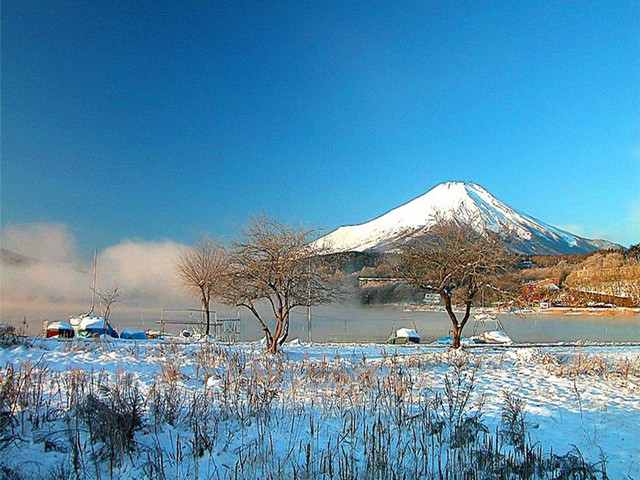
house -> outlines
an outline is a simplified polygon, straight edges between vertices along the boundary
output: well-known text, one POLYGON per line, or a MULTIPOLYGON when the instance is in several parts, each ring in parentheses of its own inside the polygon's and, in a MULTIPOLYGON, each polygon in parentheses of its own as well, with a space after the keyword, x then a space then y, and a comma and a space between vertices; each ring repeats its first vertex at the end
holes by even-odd
POLYGON ((548 301, 553 294, 560 290, 558 278, 547 278, 545 279, 529 282, 523 285, 520 299, 529 303, 536 303, 548 301))

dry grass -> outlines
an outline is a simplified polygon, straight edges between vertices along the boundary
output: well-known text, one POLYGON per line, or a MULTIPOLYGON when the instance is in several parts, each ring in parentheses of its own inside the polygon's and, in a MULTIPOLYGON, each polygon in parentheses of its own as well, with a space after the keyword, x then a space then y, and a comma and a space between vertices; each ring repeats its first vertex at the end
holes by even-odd
MULTIPOLYGON (((1 446, 5 453, 0 468, 19 476, 20 465, 10 464, 8 453, 41 442, 60 459, 47 478, 205 478, 394 479, 565 478, 562 472, 576 472, 572 478, 606 478, 605 463, 589 464, 577 450, 561 456, 548 453, 528 439, 525 405, 514 393, 506 392, 501 427, 495 431, 487 426, 484 416, 485 398, 476 392, 476 380, 482 365, 476 356, 445 351, 413 356, 385 355, 381 358, 351 357, 316 358, 290 362, 284 355, 265 355, 261 350, 231 349, 209 344, 191 345, 162 344, 145 350, 127 346, 127 353, 158 365, 154 379, 144 384, 126 372, 87 371, 72 369, 54 374, 44 365, 27 363, 0 368, 1 446)), ((637 377, 640 370, 637 359, 612 363, 596 356, 577 356, 570 359, 551 355, 534 358, 555 374, 565 376, 637 377)), ((86 342, 76 347, 84 351, 102 347, 86 342)), ((110 352, 114 345, 101 346, 110 352)))
POLYGON ((571 356, 547 353, 547 354, 537 357, 537 361, 546 367, 548 372, 559 377, 580 378, 594 378, 615 383, 618 386, 626 387, 632 382, 636 385, 640 380, 640 356, 625 358, 617 358, 611 359, 605 356, 579 353, 571 356))

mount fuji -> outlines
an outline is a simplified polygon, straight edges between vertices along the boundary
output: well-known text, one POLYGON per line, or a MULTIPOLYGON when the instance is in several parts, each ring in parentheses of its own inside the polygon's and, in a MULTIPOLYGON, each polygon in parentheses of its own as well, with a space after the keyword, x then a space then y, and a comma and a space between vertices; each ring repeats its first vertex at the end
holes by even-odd
POLYGON ((357 225, 342 226, 316 241, 316 245, 322 245, 333 253, 344 252, 382 252, 390 250, 412 239, 428 234, 429 228, 434 225, 436 216, 446 220, 454 219, 462 222, 469 223, 465 218, 472 218, 471 225, 477 230, 488 229, 494 231, 504 230, 515 236, 514 249, 517 253, 546 255, 561 254, 586 253, 601 249, 620 248, 620 245, 604 240, 586 239, 540 221, 528 215, 519 212, 500 201, 485 189, 477 184, 469 182, 446 182, 436 186, 423 195, 368 222, 357 225), (464 218, 459 218, 464 211, 464 218))

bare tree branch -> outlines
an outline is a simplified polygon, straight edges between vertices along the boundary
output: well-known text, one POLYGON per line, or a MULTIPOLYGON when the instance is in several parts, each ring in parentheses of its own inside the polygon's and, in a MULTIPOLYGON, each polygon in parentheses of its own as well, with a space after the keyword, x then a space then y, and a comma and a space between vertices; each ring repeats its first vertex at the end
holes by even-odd
POLYGON ((97 295, 99 299, 102 316, 108 321, 113 305, 116 303, 120 303, 122 300, 121 295, 119 289, 119 285, 117 282, 107 289, 103 291, 94 290, 96 295, 97 295))
POLYGON ((181 251, 176 266, 178 275, 183 286, 187 288, 193 296, 200 299, 206 318, 206 335, 210 334, 210 304, 212 296, 221 292, 225 286, 228 267, 228 256, 224 248, 209 238, 204 238, 199 243, 190 248, 181 251))
POLYGON ((332 281, 335 271, 324 255, 325 250, 310 243, 311 231, 298 226, 289 227, 266 217, 255 218, 249 228, 242 231, 242 239, 232 245, 230 256, 230 268, 225 298, 228 303, 248 308, 258 321, 265 334, 268 351, 275 354, 279 347, 287 338, 289 331, 289 314, 294 307, 324 304, 335 298, 339 292, 332 281), (255 302, 264 301, 269 305, 276 322, 275 328, 270 329, 259 309, 255 307, 255 302))
POLYGON ((452 218, 446 218, 436 213, 435 223, 421 239, 412 241, 401 247, 401 259, 397 267, 398 273, 412 282, 418 288, 427 289, 437 292, 443 300, 453 328, 453 348, 459 348, 461 334, 470 317, 472 304, 480 292, 487 292, 494 296, 499 290, 490 288, 497 278, 503 275, 512 263, 512 255, 506 251, 504 238, 500 233, 478 228, 479 222, 469 212, 461 211, 452 218), (464 315, 459 320, 453 309, 456 303, 464 304, 464 315))

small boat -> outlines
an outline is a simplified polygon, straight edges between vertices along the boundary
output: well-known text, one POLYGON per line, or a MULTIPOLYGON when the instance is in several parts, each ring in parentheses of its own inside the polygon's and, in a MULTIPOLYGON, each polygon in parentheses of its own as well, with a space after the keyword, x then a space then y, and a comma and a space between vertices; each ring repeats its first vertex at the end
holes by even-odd
POLYGON ((398 345, 405 344, 419 344, 421 339, 420 335, 418 333, 414 322, 413 329, 404 327, 397 329, 395 327, 395 321, 391 335, 387 341, 388 344, 394 344, 398 345))
POLYGON ((157 339, 161 337, 162 336, 162 332, 157 330, 148 330, 144 333, 146 333, 148 339, 157 339))
POLYGON ((146 332, 141 330, 136 330, 127 328, 120 333, 120 338, 124 339, 137 340, 145 340, 149 338, 146 332))
POLYGON ((470 338, 477 344, 512 344, 513 342, 511 338, 503 331, 497 330, 492 331, 484 332, 476 336, 470 338))
POLYGON ((73 328, 69 323, 60 321, 56 321, 52 322, 46 322, 45 327, 45 338, 72 338, 75 336, 75 332, 73 328))
POLYGON ((497 317, 482 313, 484 314, 474 315, 475 322, 473 336, 470 337, 474 344, 495 344, 508 345, 513 343, 513 340, 505 333, 505 329, 501 322, 497 317), (492 330, 489 330, 487 326, 487 322, 494 322, 496 327, 492 330), (481 326, 485 331, 479 333, 479 329, 481 326))
POLYGON ((104 317, 88 314, 77 317, 70 317, 69 322, 75 331, 77 337, 90 337, 103 335, 107 335, 118 339, 118 334, 108 321, 104 317))

